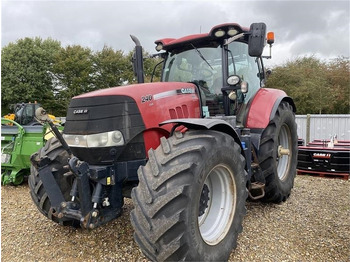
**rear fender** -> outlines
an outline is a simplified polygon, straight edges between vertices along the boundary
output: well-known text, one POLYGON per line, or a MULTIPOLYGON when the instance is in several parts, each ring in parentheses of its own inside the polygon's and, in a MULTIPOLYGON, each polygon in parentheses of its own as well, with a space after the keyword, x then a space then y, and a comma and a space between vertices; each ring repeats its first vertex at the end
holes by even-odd
POLYGON ((294 113, 296 108, 292 98, 288 97, 284 91, 276 89, 262 88, 257 93, 253 99, 250 105, 245 124, 246 128, 254 129, 258 128, 262 129, 266 128, 269 123, 274 117, 279 106, 281 102, 285 101, 289 103, 293 108, 294 113))

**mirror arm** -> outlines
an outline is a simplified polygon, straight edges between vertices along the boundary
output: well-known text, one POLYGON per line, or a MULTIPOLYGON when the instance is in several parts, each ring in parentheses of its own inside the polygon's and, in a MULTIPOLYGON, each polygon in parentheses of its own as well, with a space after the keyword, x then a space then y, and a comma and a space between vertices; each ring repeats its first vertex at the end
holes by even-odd
POLYGON ((272 57, 272 44, 269 44, 269 55, 267 56, 262 56, 262 58, 271 59, 272 57))

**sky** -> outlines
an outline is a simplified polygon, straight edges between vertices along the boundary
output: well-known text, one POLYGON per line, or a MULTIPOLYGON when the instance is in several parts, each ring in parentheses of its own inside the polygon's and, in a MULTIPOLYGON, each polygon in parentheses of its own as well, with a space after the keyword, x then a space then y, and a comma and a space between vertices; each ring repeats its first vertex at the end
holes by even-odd
POLYGON ((60 41, 62 46, 73 45, 80 45, 97 51, 102 49, 104 45, 127 52, 131 51, 134 45, 129 36, 131 34, 137 36, 146 51, 150 53, 156 53, 154 41, 163 38, 178 38, 186 35, 209 32, 212 27, 220 23, 235 22, 248 28, 252 22, 266 22, 267 30, 275 32, 275 43, 272 49, 272 59, 266 63, 272 66, 281 64, 301 56, 315 56, 321 59, 331 59, 341 56, 350 57, 350 1, 260 1, 256 0, 238 1, 147 1, 54 1, 50 0, 32 1, 26 1, 2 0, 1 5, 1 48, 21 38, 30 37, 50 38, 60 41))

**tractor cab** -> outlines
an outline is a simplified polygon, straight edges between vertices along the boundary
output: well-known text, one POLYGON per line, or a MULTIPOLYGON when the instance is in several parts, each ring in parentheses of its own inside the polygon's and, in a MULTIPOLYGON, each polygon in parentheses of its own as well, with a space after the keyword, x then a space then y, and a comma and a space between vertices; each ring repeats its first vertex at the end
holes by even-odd
POLYGON ((35 103, 20 103, 22 104, 17 104, 14 111, 15 115, 15 121, 22 125, 32 125, 38 122, 34 119, 36 109, 37 109, 42 105, 35 103))
MULTIPOLYGON (((10 110, 14 113, 10 113, 4 116, 4 118, 10 120, 14 121, 18 124, 24 126, 30 126, 41 125, 39 124, 35 117, 35 113, 37 109, 41 107, 41 104, 35 101, 34 103, 28 102, 30 103, 24 103, 24 102, 11 105, 10 110)), ((60 121, 53 115, 49 114, 49 118, 53 121, 55 125, 61 125, 61 121, 60 121)), ((8 121, 7 125, 13 125, 13 123, 8 121)))
MULTIPOLYGON (((249 28, 242 27, 237 24, 232 23, 215 26, 209 33, 205 34, 190 35, 179 39, 162 39, 155 42, 157 51, 164 51, 163 56, 165 59, 162 72, 161 82, 187 82, 194 83, 198 88, 198 92, 201 99, 202 115, 204 117, 223 115, 238 115, 237 120, 242 119, 248 103, 262 86, 264 86, 265 76, 261 54, 265 43, 265 24, 261 23, 254 24, 249 28)), ((270 46, 274 41, 269 40, 270 46)))
MULTIPOLYGON (((5 119, 13 120, 14 121, 21 125, 29 126, 38 124, 38 122, 34 119, 36 109, 38 109, 41 105, 35 102, 36 103, 18 103, 13 105, 12 104, 10 109, 14 112, 10 113, 4 116, 5 119)), ((10 126, 13 123, 9 123, 10 126)))

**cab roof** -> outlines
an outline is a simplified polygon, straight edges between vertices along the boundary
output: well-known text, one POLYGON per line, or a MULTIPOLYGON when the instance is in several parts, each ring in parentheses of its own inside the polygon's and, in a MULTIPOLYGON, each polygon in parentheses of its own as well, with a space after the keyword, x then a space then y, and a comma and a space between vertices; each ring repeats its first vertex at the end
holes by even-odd
POLYGON ((162 47, 161 50, 170 51, 174 49, 185 49, 191 45, 195 45, 196 47, 211 46, 217 46, 221 44, 224 40, 233 36, 241 33, 245 33, 249 32, 249 28, 243 27, 236 23, 227 23, 221 24, 215 26, 211 29, 209 33, 205 33, 197 34, 190 35, 179 38, 166 38, 160 39, 155 41, 155 44, 162 47), (218 37, 218 30, 223 35, 218 37))

